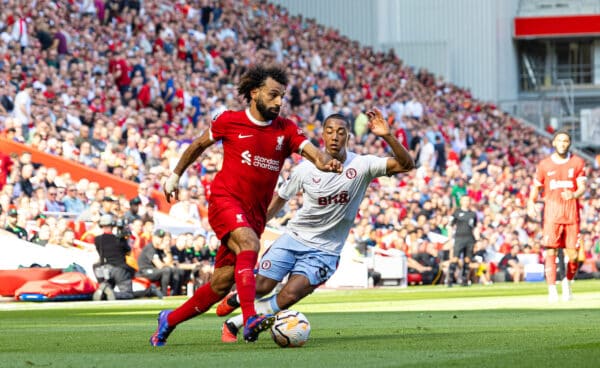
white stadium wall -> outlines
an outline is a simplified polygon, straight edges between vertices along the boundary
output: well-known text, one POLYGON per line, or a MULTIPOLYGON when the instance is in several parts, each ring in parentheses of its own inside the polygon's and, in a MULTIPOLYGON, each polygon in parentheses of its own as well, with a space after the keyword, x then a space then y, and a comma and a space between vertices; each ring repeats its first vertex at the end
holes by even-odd
POLYGON ((317 19, 319 23, 339 29, 345 35, 366 45, 370 45, 379 50, 395 49, 397 54, 409 65, 416 67, 424 67, 458 85, 470 89, 476 97, 491 101, 516 100, 518 95, 517 60, 512 38, 514 20, 519 0, 302 0, 271 0, 288 8, 291 14, 302 14, 306 17, 317 19))

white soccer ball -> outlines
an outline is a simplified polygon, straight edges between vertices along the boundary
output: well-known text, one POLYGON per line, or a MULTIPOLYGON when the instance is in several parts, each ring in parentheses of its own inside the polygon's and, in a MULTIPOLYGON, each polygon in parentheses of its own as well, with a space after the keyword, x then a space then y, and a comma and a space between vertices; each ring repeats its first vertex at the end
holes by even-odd
POLYGON ((300 347, 305 344, 309 337, 311 329, 309 321, 301 312, 290 310, 284 310, 277 313, 275 317, 275 321, 271 329, 271 334, 275 343, 282 347, 300 347))

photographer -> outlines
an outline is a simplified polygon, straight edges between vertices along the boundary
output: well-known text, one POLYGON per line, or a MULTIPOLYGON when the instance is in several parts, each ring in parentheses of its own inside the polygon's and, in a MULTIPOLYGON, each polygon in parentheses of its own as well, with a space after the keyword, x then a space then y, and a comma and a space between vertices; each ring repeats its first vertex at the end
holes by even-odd
POLYGON ((121 236, 117 236, 113 234, 114 221, 111 215, 103 215, 100 219, 99 224, 103 233, 95 237, 94 242, 100 258, 100 262, 94 266, 94 271, 101 285, 94 295, 94 300, 101 300, 105 298, 109 300, 120 299, 132 299, 134 296, 132 286, 132 279, 135 271, 130 266, 126 264, 125 256, 131 251, 125 238, 121 236), (112 290, 118 285, 118 291, 112 290))

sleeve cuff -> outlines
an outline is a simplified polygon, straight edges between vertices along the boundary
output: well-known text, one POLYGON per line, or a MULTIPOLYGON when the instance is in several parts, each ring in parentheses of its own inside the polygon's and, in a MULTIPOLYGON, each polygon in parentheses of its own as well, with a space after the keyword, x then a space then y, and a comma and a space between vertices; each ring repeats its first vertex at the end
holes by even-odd
POLYGON ((305 140, 299 145, 298 153, 301 154, 305 145, 309 143, 309 139, 305 140))

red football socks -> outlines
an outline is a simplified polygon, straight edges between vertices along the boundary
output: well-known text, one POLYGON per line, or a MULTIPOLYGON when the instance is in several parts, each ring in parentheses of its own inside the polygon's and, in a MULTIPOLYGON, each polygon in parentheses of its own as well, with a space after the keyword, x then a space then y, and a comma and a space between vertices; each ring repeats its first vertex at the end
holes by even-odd
POLYGON ((245 325, 248 318, 256 314, 254 305, 255 297, 255 288, 256 286, 254 273, 254 269, 258 256, 257 252, 251 251, 242 251, 237 256, 235 268, 235 280, 239 299, 245 325))
POLYGON ((171 312, 168 317, 167 321, 170 327, 174 327, 180 323, 192 318, 205 312, 215 303, 222 299, 222 296, 215 293, 211 288, 209 282, 197 289, 192 297, 179 307, 171 312))
POLYGON ((567 263, 566 278, 569 280, 573 280, 577 271, 578 267, 578 262, 576 261, 574 262, 570 261, 567 263))

